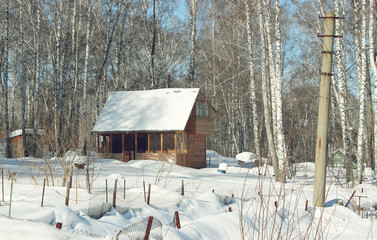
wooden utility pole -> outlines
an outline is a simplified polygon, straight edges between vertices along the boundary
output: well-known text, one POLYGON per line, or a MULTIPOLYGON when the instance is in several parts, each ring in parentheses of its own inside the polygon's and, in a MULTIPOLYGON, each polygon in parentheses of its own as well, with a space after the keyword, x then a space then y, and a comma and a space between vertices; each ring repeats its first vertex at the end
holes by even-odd
POLYGON ((320 92, 318 114, 317 137, 316 144, 315 167, 313 201, 313 206, 318 207, 323 207, 325 202, 326 171, 327 155, 327 151, 328 143, 327 145, 328 124, 330 97, 330 90, 332 62, 333 48, 335 24, 335 17, 334 12, 327 12, 325 18, 324 16, 325 22, 324 35, 318 37, 324 37, 324 42, 322 54, 321 80, 320 85, 320 92))

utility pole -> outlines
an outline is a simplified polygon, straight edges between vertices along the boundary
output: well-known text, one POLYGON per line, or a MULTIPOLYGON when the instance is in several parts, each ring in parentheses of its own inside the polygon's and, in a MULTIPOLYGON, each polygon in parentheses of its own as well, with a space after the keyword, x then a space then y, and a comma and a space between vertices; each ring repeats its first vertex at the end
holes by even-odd
POLYGON ((320 17, 325 19, 324 35, 318 35, 324 38, 324 42, 322 54, 322 60, 319 103, 318 114, 317 137, 316 144, 315 167, 313 201, 313 207, 324 207, 325 199, 326 173, 327 154, 328 146, 327 140, 330 97, 330 90, 332 62, 333 48, 335 24, 335 18, 334 12, 326 12, 326 17, 320 17))

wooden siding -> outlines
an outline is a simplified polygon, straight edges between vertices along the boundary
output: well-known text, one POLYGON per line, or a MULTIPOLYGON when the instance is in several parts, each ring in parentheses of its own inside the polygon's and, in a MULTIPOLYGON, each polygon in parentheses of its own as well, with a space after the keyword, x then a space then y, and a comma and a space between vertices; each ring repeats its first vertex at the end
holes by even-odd
POLYGON ((16 158, 25 157, 24 153, 23 140, 22 136, 18 136, 16 137, 10 138, 10 154, 12 158, 16 158))
POLYGON ((18 158, 32 156, 37 157, 43 157, 43 145, 40 136, 37 136, 36 139, 33 135, 27 134, 26 137, 26 145, 24 148, 23 143, 23 139, 22 135, 10 138, 10 157, 13 158, 18 158), (25 155, 26 152, 26 156, 25 155))
POLYGON ((196 131, 196 108, 194 107, 191 113, 186 126, 186 129, 185 129, 187 133, 195 133, 196 131))
POLYGON ((198 168, 202 168, 206 167, 206 135, 202 134, 190 134, 188 138, 189 138, 188 143, 187 163, 187 167, 198 168))
POLYGON ((195 113, 195 124, 196 122, 195 129, 195 133, 198 134, 204 134, 211 135, 215 134, 214 127, 214 117, 215 111, 214 109, 202 93, 199 93, 195 106, 193 110, 193 113, 195 113), (209 115, 208 117, 198 116, 196 116, 196 109, 197 103, 208 105, 209 115))

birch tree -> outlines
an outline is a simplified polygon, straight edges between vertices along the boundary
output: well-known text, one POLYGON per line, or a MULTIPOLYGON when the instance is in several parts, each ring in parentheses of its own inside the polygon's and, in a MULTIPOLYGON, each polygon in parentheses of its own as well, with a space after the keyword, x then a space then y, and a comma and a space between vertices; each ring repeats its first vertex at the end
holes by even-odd
POLYGON ((254 62, 254 58, 253 53, 254 51, 253 46, 251 26, 251 18, 250 7, 248 3, 248 0, 244 0, 244 2, 246 10, 246 20, 247 38, 248 42, 249 64, 249 69, 250 83, 249 87, 251 104, 252 104, 252 119, 251 123, 253 127, 255 152, 258 160, 259 161, 261 160, 260 155, 259 135, 258 126, 259 126, 258 121, 258 114, 256 100, 256 94, 255 90, 256 82, 255 84, 254 62))
POLYGON ((189 84, 191 87, 194 82, 195 74, 195 61, 196 55, 195 55, 196 35, 196 19, 198 8, 197 4, 199 0, 186 0, 186 4, 187 4, 189 10, 190 22, 190 53, 189 74, 189 84))
POLYGON ((9 158, 10 156, 10 145, 9 138, 7 137, 9 134, 9 107, 8 90, 9 74, 8 76, 9 60, 9 37, 10 15, 10 1, 6 0, 5 13, 6 21, 5 26, 4 47, 4 58, 3 79, 3 88, 4 94, 3 92, 4 104, 4 115, 3 120, 5 127, 5 134, 6 138, 5 143, 5 149, 6 157, 9 158))
POLYGON ((259 25, 260 39, 262 45, 261 62, 262 87, 263 102, 264 108, 264 120, 267 134, 268 142, 268 147, 270 155, 272 159, 275 177, 275 181, 281 181, 281 175, 279 167, 279 163, 278 158, 276 153, 275 144, 272 126, 270 113, 270 109, 269 98, 267 92, 268 91, 267 86, 268 77, 266 72, 268 59, 266 58, 268 57, 266 52, 267 48, 266 44, 268 45, 265 37, 266 33, 264 31, 265 28, 263 18, 264 20, 262 5, 263 0, 259 0, 257 3, 259 25))
MULTIPOLYGON (((337 78, 339 85, 338 103, 340 112, 340 117, 342 134, 343 146, 345 158, 344 160, 346 169, 346 182, 350 182, 352 177, 352 160, 350 156, 350 141, 348 128, 347 121, 347 113, 348 115, 347 106, 348 108, 347 99, 347 91, 346 68, 345 41, 345 37, 344 22, 340 20, 335 21, 335 34, 344 36, 341 38, 336 38, 336 47, 335 56, 337 72, 337 78)), ((335 16, 345 15, 344 6, 341 14, 339 0, 335 0, 335 16)))
POLYGON ((366 77, 366 62, 367 58, 366 53, 366 30, 367 32, 366 23, 366 0, 362 0, 361 5, 361 13, 356 12, 359 6, 354 6, 355 10, 355 18, 356 20, 359 13, 361 16, 361 24, 360 28, 356 25, 355 31, 355 36, 356 54, 358 75, 359 91, 359 124, 358 128, 357 151, 357 181, 361 184, 363 179, 364 163, 363 159, 364 155, 364 138, 365 130, 364 132, 365 120, 365 99, 366 77))
POLYGON ((377 86, 377 68, 376 57, 374 49, 374 39, 375 35, 374 24, 374 17, 375 1, 371 0, 369 3, 369 30, 369 55, 370 65, 372 69, 374 84, 374 138, 374 149, 373 147, 374 153, 373 155, 374 159, 374 171, 376 174, 377 168, 377 86))

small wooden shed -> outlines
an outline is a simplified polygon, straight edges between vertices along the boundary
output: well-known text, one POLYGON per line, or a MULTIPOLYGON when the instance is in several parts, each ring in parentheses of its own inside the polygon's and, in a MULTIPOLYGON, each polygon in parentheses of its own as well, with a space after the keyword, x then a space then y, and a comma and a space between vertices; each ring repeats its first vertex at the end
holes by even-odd
POLYGON ((206 136, 214 133, 214 116, 215 112, 213 108, 198 88, 182 89, 175 89, 170 88, 163 89, 140 91, 132 91, 112 92, 109 97, 98 118, 92 131, 97 135, 97 149, 99 157, 104 158, 113 158, 124 161, 135 160, 154 160, 165 161, 183 166, 198 168, 206 167, 206 136))
POLYGON ((31 156, 38 157, 42 157, 43 155, 43 145, 41 140, 41 136, 45 134, 45 131, 41 129, 36 130, 34 129, 25 129, 25 137, 26 135, 25 146, 24 146, 23 142, 22 131, 23 130, 19 129, 9 133, 10 147, 10 157, 13 158, 27 157, 31 156))

